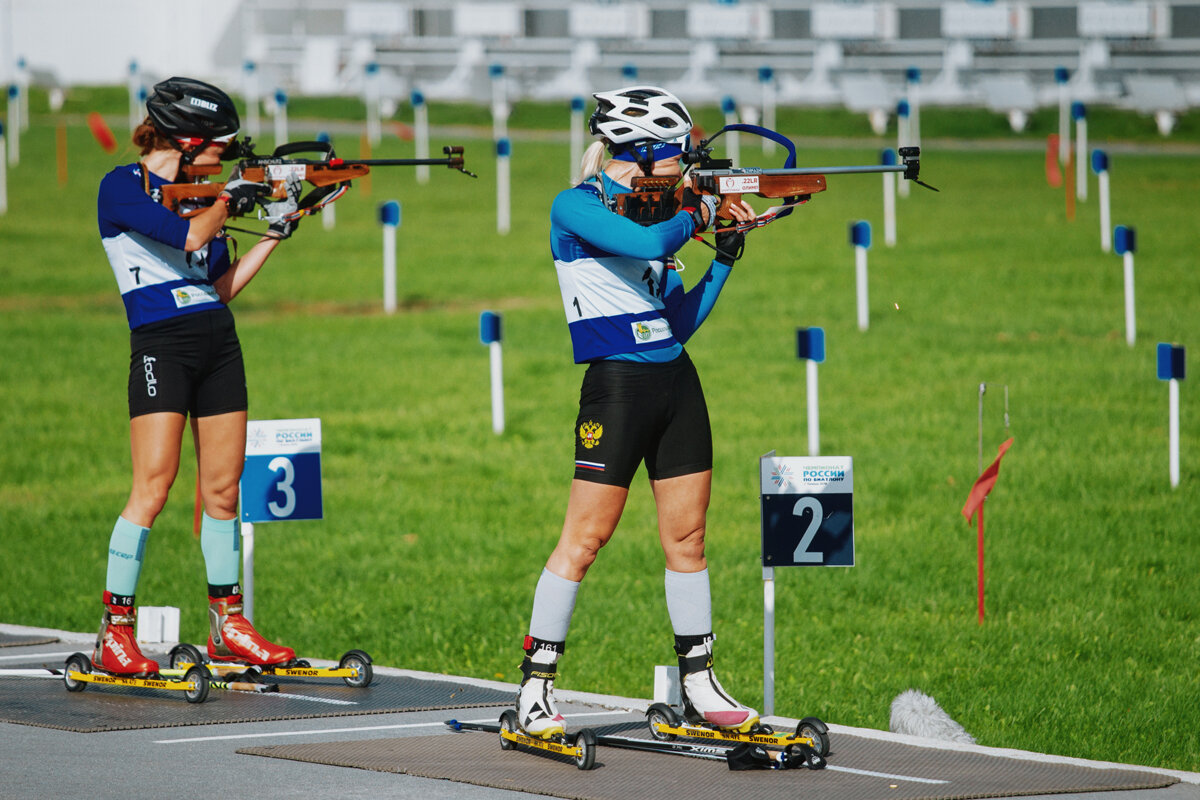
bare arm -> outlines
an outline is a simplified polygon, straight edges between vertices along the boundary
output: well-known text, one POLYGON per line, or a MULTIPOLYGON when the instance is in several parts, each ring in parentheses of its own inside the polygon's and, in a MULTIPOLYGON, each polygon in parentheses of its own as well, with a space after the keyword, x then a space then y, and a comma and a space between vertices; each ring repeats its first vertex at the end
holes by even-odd
POLYGON ((233 263, 229 269, 212 284, 222 302, 229 303, 255 276, 279 243, 279 239, 264 237, 233 263))
POLYGON ((213 240, 220 231, 228 218, 228 207, 223 200, 218 199, 212 206, 189 218, 189 227, 184 251, 191 252, 199 250, 213 240))

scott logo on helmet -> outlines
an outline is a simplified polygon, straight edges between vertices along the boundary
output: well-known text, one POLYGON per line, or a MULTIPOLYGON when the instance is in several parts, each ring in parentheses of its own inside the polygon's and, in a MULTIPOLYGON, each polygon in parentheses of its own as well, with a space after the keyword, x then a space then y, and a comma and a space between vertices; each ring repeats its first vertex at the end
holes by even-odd
POLYGON ((190 105, 197 106, 215 112, 219 111, 217 103, 206 101, 197 97, 189 96, 188 99, 190 105))

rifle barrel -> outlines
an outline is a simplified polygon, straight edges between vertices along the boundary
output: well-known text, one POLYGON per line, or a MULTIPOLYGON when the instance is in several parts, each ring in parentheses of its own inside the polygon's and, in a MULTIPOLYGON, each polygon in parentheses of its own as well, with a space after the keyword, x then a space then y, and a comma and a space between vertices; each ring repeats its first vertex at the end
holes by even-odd
POLYGON ((462 157, 454 158, 396 159, 341 159, 343 165, 390 166, 444 165, 453 165, 462 162, 462 157))
POLYGON ((907 169, 905 165, 865 165, 858 166, 813 167, 809 168, 781 168, 714 170, 695 170, 696 174, 723 175, 754 174, 768 176, 777 176, 869 173, 903 172, 907 169))

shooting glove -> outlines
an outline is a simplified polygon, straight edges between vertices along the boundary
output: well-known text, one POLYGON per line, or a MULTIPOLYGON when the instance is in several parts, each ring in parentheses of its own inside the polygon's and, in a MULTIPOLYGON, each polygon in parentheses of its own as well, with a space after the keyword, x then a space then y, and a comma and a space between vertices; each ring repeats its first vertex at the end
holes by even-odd
POLYGON ((692 216, 695 226, 695 232, 702 232, 708 228, 710 224, 715 223, 718 204, 716 198, 710 194, 699 194, 693 191, 690 186, 685 186, 680 197, 682 210, 686 211, 692 216))
POLYGON ((715 236, 716 248, 715 260, 730 267, 743 255, 745 243, 745 233, 737 231, 735 223, 723 228, 718 228, 715 236))
POLYGON ((237 177, 227 182, 219 197, 227 198, 227 206, 230 216, 242 216, 253 210, 259 198, 269 193, 270 189, 266 184, 248 181, 237 177))
POLYGON ((296 175, 290 175, 285 183, 286 197, 280 200, 264 204, 264 219, 270 223, 267 236, 281 240, 289 238, 297 226, 302 215, 299 211, 299 200, 303 187, 301 180, 296 175))

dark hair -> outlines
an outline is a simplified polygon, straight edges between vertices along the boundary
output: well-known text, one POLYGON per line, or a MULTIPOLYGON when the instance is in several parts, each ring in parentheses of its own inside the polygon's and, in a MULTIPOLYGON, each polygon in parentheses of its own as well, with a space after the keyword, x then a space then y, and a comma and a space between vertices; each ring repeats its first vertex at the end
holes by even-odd
POLYGON ((154 126, 148 115, 143 122, 135 129, 132 135, 132 141, 134 145, 140 148, 140 155, 144 156, 156 150, 176 149, 172 141, 154 126))

